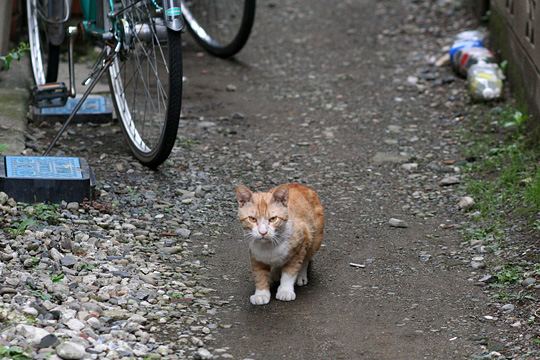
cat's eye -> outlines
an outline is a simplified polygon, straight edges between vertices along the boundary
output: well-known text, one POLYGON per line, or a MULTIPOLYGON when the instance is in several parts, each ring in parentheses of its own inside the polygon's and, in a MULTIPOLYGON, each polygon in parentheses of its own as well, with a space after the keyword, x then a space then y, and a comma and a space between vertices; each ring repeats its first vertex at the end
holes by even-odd
POLYGON ((269 219, 269 222, 273 223, 277 221, 278 219, 278 217, 276 216, 272 217, 269 219))
POLYGON ((257 219, 254 217, 251 216, 249 217, 248 218, 249 221, 254 223, 257 222, 257 219))

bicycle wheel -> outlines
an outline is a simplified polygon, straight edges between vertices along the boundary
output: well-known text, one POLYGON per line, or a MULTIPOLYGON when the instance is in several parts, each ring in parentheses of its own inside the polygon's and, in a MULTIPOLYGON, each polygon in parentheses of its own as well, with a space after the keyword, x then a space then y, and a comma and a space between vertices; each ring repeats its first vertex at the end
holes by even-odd
POLYGON ((41 85, 50 82, 54 82, 57 80, 59 60, 59 46, 51 44, 47 39, 46 26, 45 22, 40 14, 47 14, 47 0, 26 0, 27 12, 28 33, 30 50, 31 63, 35 85, 41 85))
POLYGON ((248 40, 254 21, 255 16, 256 0, 182 0, 182 11, 187 24, 188 28, 195 39, 206 51, 218 57, 225 58, 233 56, 241 50, 248 40))
POLYGON ((123 29, 124 42, 127 46, 115 60, 109 69, 109 77, 112 96, 118 118, 129 145, 136 158, 145 165, 154 168, 166 160, 175 144, 181 109, 182 83, 182 62, 181 33, 167 29, 161 16, 156 13, 150 1, 122 0, 121 8, 125 9, 120 22, 123 29))

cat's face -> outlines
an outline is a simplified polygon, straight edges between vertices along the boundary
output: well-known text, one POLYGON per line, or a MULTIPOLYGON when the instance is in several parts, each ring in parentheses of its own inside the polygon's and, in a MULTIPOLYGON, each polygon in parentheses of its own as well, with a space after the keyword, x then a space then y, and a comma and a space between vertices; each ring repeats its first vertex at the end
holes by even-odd
POLYGON ((285 187, 279 187, 271 192, 259 192, 253 193, 246 187, 241 185, 236 188, 236 195, 239 206, 238 215, 246 235, 250 240, 274 242, 278 241, 280 235, 285 229, 288 218, 287 201, 288 203, 288 189, 285 187))

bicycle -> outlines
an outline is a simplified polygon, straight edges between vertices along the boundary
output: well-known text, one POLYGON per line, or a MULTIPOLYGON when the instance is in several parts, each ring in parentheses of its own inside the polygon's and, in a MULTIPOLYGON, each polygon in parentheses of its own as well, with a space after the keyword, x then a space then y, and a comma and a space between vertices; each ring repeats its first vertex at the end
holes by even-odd
MULTIPOLYGON (((256 0, 230 0, 226 1, 198 0, 81 0, 84 18, 81 30, 92 38, 103 50, 90 75, 82 84, 89 87, 47 149, 48 154, 104 72, 108 71, 110 88, 116 113, 128 143, 136 158, 145 165, 154 168, 166 160, 174 146, 180 117, 182 89, 182 63, 181 34, 185 22, 189 31, 203 48, 213 55, 224 58, 231 57, 240 51, 248 40, 254 21, 256 0), (146 60, 146 80, 143 72, 143 66, 139 63, 141 58, 146 60), (137 90, 139 80, 144 86, 143 92, 137 90), (125 88, 132 84, 133 92, 125 88), (149 55, 153 55, 153 61, 148 61, 149 55), (148 102, 152 105, 148 115, 148 102)), ((73 65, 73 43, 78 31, 72 27, 68 27, 70 80, 69 89, 62 83, 56 83, 58 73, 60 46, 65 40, 65 25, 70 18, 71 0, 26 0, 31 60, 35 84, 34 99, 37 106, 62 106, 69 97, 76 95, 73 65)))
POLYGON ((183 15, 186 21, 187 27, 190 32, 198 44, 202 46, 206 51, 215 56, 223 58, 228 58, 233 56, 239 52, 245 45, 250 35, 255 19, 256 0, 229 0, 225 1, 207 0, 181 0, 181 6, 183 15))
POLYGON ((69 97, 76 97, 73 51, 75 38, 80 31, 100 47, 101 52, 90 73, 82 84, 87 87, 77 105, 47 149, 45 155, 49 153, 84 101, 103 75, 107 72, 114 106, 118 118, 129 145, 136 158, 145 165, 154 168, 167 159, 174 145, 180 117, 182 90, 182 61, 181 32, 184 27, 180 0, 167 0, 162 3, 155 0, 81 0, 83 20, 79 27, 66 26, 71 16, 71 0, 27 0, 27 12, 31 62, 36 86, 34 90, 34 104, 39 107, 63 106, 69 97), (69 39, 69 88, 63 83, 55 83, 58 73, 60 45, 64 42, 66 35, 69 39))

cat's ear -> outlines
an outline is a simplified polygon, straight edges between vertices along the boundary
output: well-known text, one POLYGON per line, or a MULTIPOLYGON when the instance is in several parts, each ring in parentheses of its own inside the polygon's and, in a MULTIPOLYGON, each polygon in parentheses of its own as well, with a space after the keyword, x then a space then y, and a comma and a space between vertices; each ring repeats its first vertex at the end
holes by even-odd
POLYGON ((272 195, 273 201, 280 203, 284 206, 288 206, 288 200, 289 190, 287 185, 281 185, 274 190, 272 195))
POLYGON ((251 201, 252 195, 253 195, 250 189, 243 185, 240 185, 236 187, 236 196, 238 203, 240 207, 244 206, 246 203, 251 201))

